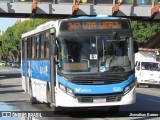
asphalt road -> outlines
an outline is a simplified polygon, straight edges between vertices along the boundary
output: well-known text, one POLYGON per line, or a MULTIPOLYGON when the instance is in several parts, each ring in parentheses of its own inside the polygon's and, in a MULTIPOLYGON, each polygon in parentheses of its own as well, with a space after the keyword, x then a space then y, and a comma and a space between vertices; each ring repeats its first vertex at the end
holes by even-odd
MULTIPOLYGON (((150 119, 159 120, 160 118, 160 88, 149 88, 145 86, 141 86, 141 87, 136 89, 137 94, 136 103, 132 105, 122 106, 120 109, 120 114, 126 114, 129 116, 127 117, 109 117, 106 109, 100 109, 96 110, 92 109, 87 110, 73 111, 69 112, 64 111, 57 113, 56 113, 55 117, 46 117, 36 118, 34 117, 30 118, 26 118, 14 117, 15 120, 43 120, 95 120, 121 120, 125 119, 138 120, 145 119, 149 120, 150 119), (129 117, 130 114, 133 117, 129 117), (154 117, 150 116, 154 114, 154 117), (157 117, 157 112, 159 113, 157 117), (139 116, 134 116, 136 114, 139 116)), ((24 93, 21 86, 21 71, 19 68, 1 67, 0 68, 0 111, 39 111, 46 115, 48 114, 46 113, 52 114, 52 112, 48 105, 44 104, 40 104, 30 105, 29 101, 29 97, 28 94, 24 93), (45 112, 41 112, 43 111, 47 111, 47 113, 45 112)), ((8 120, 12 120, 13 118, 6 117, 5 119, 3 118, 5 117, 0 117, 0 120, 8 120)))

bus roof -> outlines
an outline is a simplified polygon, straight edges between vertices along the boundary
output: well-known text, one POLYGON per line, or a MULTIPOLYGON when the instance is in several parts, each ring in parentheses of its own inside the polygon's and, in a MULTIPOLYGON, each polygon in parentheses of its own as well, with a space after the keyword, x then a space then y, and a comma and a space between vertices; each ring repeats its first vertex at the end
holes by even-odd
POLYGON ((22 34, 22 38, 25 38, 26 37, 40 32, 51 28, 57 25, 59 25, 55 23, 60 23, 60 21, 73 20, 114 20, 125 19, 129 19, 127 18, 113 17, 111 17, 103 15, 97 15, 99 16, 91 17, 85 16, 73 18, 66 19, 54 21, 50 21, 40 25, 35 29, 26 33, 22 34))
POLYGON ((33 34, 35 34, 48 29, 52 28, 54 25, 55 21, 50 21, 48 22, 47 22, 38 26, 37 28, 33 30, 26 33, 22 34, 22 38, 29 36, 33 34))
POLYGON ((92 17, 85 16, 73 18, 68 18, 71 20, 83 20, 88 19, 86 20, 95 19, 106 19, 110 20, 117 19, 128 19, 126 18, 116 17, 112 17, 104 15, 100 15, 92 17))

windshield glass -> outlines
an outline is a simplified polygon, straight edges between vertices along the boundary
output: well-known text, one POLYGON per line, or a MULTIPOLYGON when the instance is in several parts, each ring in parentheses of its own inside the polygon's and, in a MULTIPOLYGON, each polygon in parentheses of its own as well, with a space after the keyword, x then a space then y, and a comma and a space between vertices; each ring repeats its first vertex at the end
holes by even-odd
POLYGON ((131 59, 134 59, 130 56, 133 54, 131 48, 131 41, 129 41, 129 37, 127 36, 119 36, 115 39, 113 40, 112 36, 99 36, 98 39, 98 46, 99 60, 100 72, 108 71, 111 72, 122 72, 131 70, 131 59))
POLYGON ((134 68, 134 64, 133 63, 135 61, 131 59, 133 59, 133 51, 131 47, 130 48, 132 41, 133 40, 129 39, 129 36, 119 36, 119 38, 115 40, 113 40, 112 35, 102 36, 103 35, 93 36, 95 35, 89 36, 90 35, 85 36, 81 36, 75 35, 77 36, 71 36, 59 37, 58 39, 58 43, 59 53, 58 58, 59 62, 58 67, 61 72, 66 73, 73 74, 73 73, 77 74, 82 73, 89 73, 110 72, 121 72, 128 71, 134 68), (131 68, 131 64, 132 62, 132 67, 131 68))
POLYGON ((85 73, 94 73, 98 72, 97 57, 97 53, 96 38, 93 36, 71 36, 67 37, 59 37, 59 40, 58 40, 60 44, 59 45, 59 58, 60 64, 59 62, 58 68, 64 73, 85 73))
POLYGON ((159 65, 159 63, 149 62, 142 62, 141 64, 141 68, 142 70, 146 70, 159 71, 160 70, 159 65))

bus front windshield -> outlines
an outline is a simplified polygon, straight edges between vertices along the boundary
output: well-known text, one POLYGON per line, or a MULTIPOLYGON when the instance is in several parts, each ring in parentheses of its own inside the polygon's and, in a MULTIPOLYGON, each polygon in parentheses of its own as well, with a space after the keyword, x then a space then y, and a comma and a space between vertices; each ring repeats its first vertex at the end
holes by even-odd
POLYGON ((99 36, 101 35, 95 36, 80 36, 76 35, 78 36, 71 36, 59 37, 58 40, 58 45, 59 50, 58 59, 59 61, 58 68, 62 73, 73 74, 91 73, 108 72, 122 72, 131 70, 131 57, 128 56, 129 52, 134 50, 130 50, 130 43, 128 37, 122 38, 124 39, 113 40, 112 41, 111 36, 99 36))

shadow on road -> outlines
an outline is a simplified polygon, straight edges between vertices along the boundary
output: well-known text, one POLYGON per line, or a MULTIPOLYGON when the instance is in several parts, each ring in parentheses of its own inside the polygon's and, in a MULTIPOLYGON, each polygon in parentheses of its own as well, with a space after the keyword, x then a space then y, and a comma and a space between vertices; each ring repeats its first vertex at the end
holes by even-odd
POLYGON ((13 93, 17 93, 24 92, 24 90, 7 90, 3 91, 0 91, 0 94, 4 94, 13 93))
POLYGON ((21 87, 23 85, 0 85, 0 88, 6 88, 17 87, 21 87))
POLYGON ((21 76, 21 73, 6 73, 8 74, 4 73, 0 73, 0 80, 3 79, 18 78, 22 77, 21 76))

